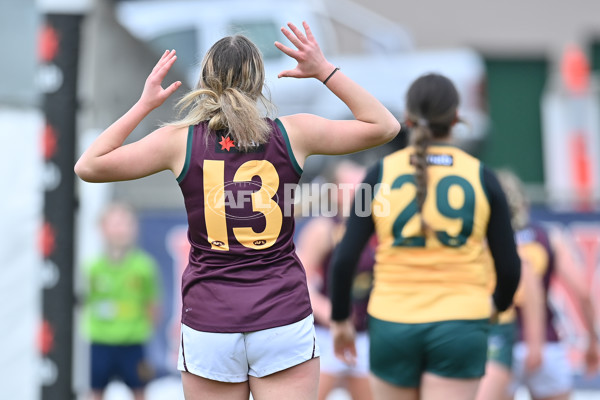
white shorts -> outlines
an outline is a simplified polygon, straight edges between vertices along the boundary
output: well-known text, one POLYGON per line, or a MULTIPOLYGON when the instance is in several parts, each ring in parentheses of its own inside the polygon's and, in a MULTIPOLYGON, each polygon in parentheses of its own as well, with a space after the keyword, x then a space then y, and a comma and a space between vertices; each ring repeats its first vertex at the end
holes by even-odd
POLYGON ((319 348, 316 342, 313 318, 312 314, 301 321, 288 325, 247 333, 218 333, 197 331, 183 324, 181 326, 181 341, 179 349, 178 370, 188 372, 209 379, 224 382, 244 382, 248 380, 248 376, 263 377, 286 369, 320 356, 319 348))
POLYGON ((343 375, 361 377, 369 375, 369 338, 367 332, 357 332, 355 344, 357 353, 356 366, 349 366, 337 358, 335 356, 332 337, 329 329, 319 326, 315 327, 317 338, 317 342, 321 350, 320 367, 321 373, 336 375, 343 375))
POLYGON ((571 391, 573 384, 572 368, 567 356, 567 351, 564 345, 560 343, 547 343, 544 347, 542 357, 542 363, 539 369, 530 374, 526 374, 524 366, 524 362, 527 352, 527 348, 526 344, 522 342, 518 342, 513 348, 513 374, 514 378, 510 388, 511 395, 514 395, 520 385, 524 385, 534 397, 541 398, 559 395, 571 391))

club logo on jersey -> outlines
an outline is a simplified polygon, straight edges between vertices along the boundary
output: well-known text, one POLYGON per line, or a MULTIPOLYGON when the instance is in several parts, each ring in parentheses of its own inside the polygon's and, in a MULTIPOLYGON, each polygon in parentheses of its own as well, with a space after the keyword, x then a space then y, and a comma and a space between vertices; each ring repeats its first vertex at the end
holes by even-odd
POLYGON ((255 153, 264 152, 264 147, 262 144, 258 144, 252 141, 248 149, 244 151, 239 150, 234 140, 230 137, 228 133, 222 133, 225 131, 218 131, 217 134, 217 139, 219 136, 221 141, 215 140, 215 153, 238 153, 242 152, 249 153, 255 153))
POLYGON ((215 240, 216 241, 212 241, 211 244, 217 247, 221 247, 224 246, 225 243, 221 241, 215 240))
POLYGON ((256 240, 252 243, 256 246, 261 246, 266 244, 268 242, 265 240, 256 240))
MULTIPOLYGON (((439 166, 453 166, 453 156, 448 154, 427 154, 427 161, 428 165, 439 166)), ((410 164, 415 166, 416 162, 416 157, 413 153, 410 158, 410 164)))
POLYGON ((221 140, 219 143, 221 146, 221 150, 226 150, 228 153, 232 147, 235 148, 235 145, 233 140, 227 136, 228 137, 221 136, 221 140))

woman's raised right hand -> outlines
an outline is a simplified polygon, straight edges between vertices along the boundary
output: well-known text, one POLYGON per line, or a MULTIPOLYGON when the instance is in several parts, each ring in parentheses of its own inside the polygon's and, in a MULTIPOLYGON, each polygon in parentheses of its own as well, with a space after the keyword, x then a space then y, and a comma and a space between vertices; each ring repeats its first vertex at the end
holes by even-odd
POLYGON ((153 69, 147 79, 141 96, 139 102, 150 109, 154 109, 163 104, 165 100, 177 90, 181 86, 181 82, 177 81, 173 83, 165 89, 162 87, 162 83, 168 72, 176 60, 177 58, 175 50, 167 50, 162 56, 153 69))
POLYGON ((297 61, 297 65, 294 69, 282 71, 277 77, 309 78, 313 77, 323 81, 331 74, 335 67, 329 63, 323 54, 307 23, 303 21, 303 26, 306 34, 303 34, 294 24, 288 23, 289 30, 284 27, 280 28, 282 32, 297 49, 295 50, 286 46, 279 42, 275 42, 275 46, 284 53, 297 61))

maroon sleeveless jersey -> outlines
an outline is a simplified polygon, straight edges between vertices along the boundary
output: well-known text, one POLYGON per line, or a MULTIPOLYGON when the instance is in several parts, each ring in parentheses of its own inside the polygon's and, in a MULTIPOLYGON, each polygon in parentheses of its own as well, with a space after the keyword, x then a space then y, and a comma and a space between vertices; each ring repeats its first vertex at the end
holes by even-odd
MULTIPOLYGON (((547 265, 541 277, 543 286, 545 299, 546 325, 546 342, 556 342, 560 340, 555 327, 555 313, 548 298, 551 280, 555 272, 555 256, 547 232, 540 226, 536 225, 532 225, 515 233, 516 245, 521 246, 533 243, 537 243, 542 246, 548 257, 547 265)), ((518 341, 524 341, 523 322, 523 318, 521 310, 517 306, 517 314, 519 330, 518 337, 518 341)))
POLYGON ((312 311, 303 267, 296 254, 293 239, 294 234, 293 199, 291 193, 297 184, 302 172, 294 157, 284 128, 280 121, 268 119, 272 129, 267 143, 255 146, 244 152, 236 147, 235 139, 220 131, 210 133, 205 122, 189 128, 186 161, 183 171, 177 179, 184 197, 188 220, 188 236, 191 246, 188 265, 182 276, 182 322, 193 329, 210 332, 250 332, 294 323, 310 315, 312 311))

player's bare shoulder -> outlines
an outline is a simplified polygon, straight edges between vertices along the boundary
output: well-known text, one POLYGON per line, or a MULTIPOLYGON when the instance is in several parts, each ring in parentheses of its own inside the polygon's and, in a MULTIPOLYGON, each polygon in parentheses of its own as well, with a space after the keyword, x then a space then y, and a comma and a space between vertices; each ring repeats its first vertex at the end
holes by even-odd
POLYGON ((168 158, 168 162, 173 173, 177 176, 180 174, 183 169, 185 162, 188 143, 188 140, 191 140, 193 133, 193 126, 165 125, 155 130, 151 135, 155 136, 156 142, 165 153, 168 158))

